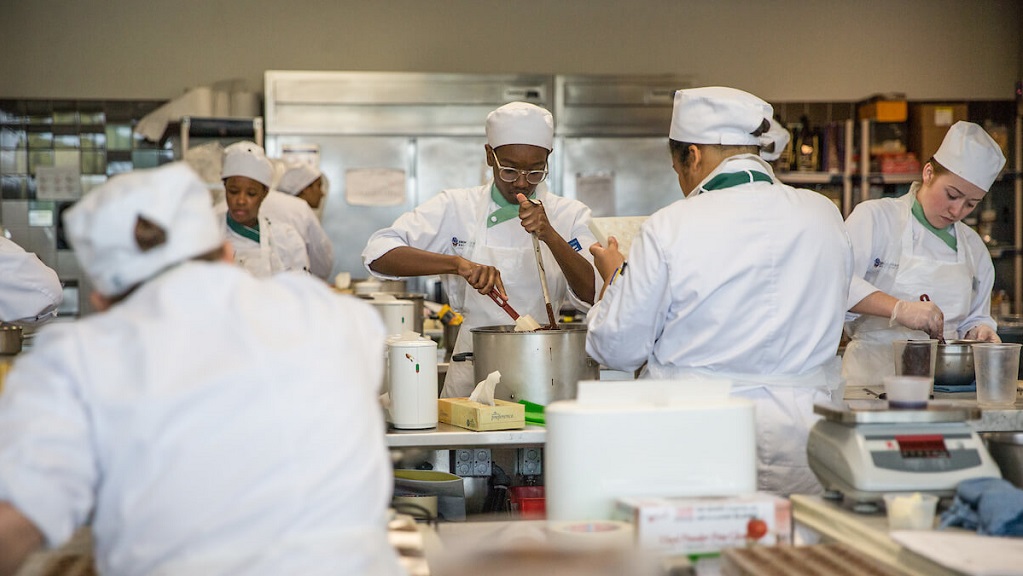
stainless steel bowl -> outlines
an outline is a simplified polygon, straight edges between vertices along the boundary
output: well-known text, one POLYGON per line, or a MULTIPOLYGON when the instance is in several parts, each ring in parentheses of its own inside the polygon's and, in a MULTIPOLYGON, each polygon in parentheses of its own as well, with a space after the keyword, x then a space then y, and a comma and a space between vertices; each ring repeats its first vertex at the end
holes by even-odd
POLYGON ((1017 487, 1023 488, 1023 432, 995 432, 982 434, 989 452, 1001 471, 1004 478, 1017 487))
POLYGON ((939 343, 937 347, 937 355, 935 365, 935 384, 947 386, 967 386, 975 381, 974 359, 972 349, 972 344, 980 342, 976 340, 950 340, 943 344, 939 343))

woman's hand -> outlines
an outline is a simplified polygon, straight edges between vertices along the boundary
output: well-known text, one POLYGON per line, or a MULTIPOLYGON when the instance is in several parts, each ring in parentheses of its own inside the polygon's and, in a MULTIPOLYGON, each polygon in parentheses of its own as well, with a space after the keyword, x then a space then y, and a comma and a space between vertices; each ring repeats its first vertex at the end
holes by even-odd
POLYGON ((617 239, 613 236, 608 236, 608 245, 605 249, 600 243, 596 243, 590 246, 589 250, 594 259, 594 264, 602 279, 606 282, 617 269, 621 267, 625 260, 624 256, 619 250, 617 239))

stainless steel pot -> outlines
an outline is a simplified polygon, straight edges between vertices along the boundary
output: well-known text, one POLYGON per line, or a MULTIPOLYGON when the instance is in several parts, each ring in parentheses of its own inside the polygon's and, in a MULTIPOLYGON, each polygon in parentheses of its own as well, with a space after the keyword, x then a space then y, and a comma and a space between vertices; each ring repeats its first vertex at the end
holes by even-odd
POLYGON ((980 341, 975 340, 950 340, 945 343, 938 343, 935 365, 934 381, 936 385, 953 386, 967 386, 975 381, 974 359, 971 345, 980 341))
POLYGON ((478 383, 495 370, 501 372, 501 380, 495 391, 495 398, 516 402, 521 399, 545 405, 557 400, 575 398, 578 380, 594 380, 599 378, 599 365, 585 353, 586 326, 565 327, 559 330, 541 330, 533 332, 515 332, 512 325, 480 327, 472 329, 474 376, 478 383))
POLYGON ((1004 478, 1019 488, 1023 488, 1023 432, 997 432, 981 434, 986 442, 989 452, 1001 471, 1004 478))
POLYGON ((10 325, 0 325, 0 354, 5 355, 14 355, 20 353, 22 349, 23 333, 22 327, 10 325))

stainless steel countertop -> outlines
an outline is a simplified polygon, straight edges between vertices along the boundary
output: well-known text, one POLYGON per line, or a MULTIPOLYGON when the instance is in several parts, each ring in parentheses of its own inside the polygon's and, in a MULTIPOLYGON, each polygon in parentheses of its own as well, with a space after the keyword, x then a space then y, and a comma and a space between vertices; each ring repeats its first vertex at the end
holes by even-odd
POLYGON ((474 431, 440 422, 437 427, 423 430, 400 430, 389 427, 386 436, 387 446, 393 448, 416 447, 427 447, 437 449, 445 449, 465 447, 500 446, 507 447, 542 446, 546 439, 546 427, 528 425, 523 429, 492 431, 474 431))

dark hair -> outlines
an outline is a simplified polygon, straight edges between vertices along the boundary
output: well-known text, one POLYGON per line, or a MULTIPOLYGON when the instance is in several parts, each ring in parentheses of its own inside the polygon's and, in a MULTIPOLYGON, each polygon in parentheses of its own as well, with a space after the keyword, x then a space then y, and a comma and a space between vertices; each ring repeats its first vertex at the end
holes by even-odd
POLYGON ((159 225, 141 215, 138 215, 134 231, 134 235, 136 243, 142 252, 147 252, 150 250, 166 243, 166 231, 159 225))

